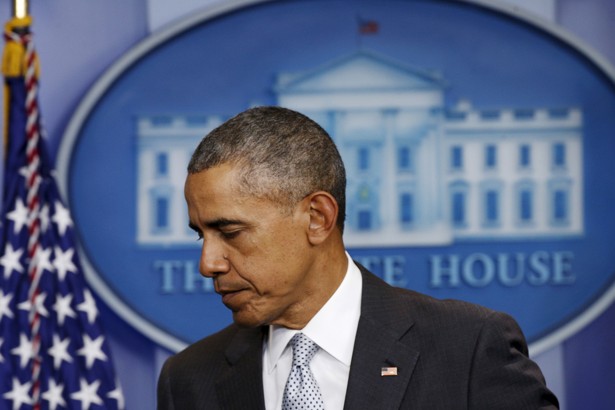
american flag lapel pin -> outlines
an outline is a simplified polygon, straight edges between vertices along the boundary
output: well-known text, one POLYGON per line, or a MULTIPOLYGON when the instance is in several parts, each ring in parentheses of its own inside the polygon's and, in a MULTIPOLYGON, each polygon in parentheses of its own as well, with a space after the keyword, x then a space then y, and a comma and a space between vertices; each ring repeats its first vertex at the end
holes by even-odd
POLYGON ((381 370, 381 375, 382 377, 389 376, 396 376, 398 375, 398 371, 397 367, 382 367, 381 370))

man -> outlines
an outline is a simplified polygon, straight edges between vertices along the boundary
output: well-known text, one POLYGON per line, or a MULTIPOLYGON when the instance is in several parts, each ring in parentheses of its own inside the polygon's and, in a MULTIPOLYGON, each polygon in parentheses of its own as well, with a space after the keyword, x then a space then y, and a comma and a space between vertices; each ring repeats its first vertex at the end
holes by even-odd
POLYGON ((343 164, 336 147, 325 131, 310 119, 294 111, 275 107, 260 107, 247 110, 218 127, 202 140, 190 160, 185 188, 190 224, 203 242, 200 263, 201 274, 212 278, 223 303, 232 311, 234 323, 218 333, 197 342, 165 362, 158 384, 158 409, 290 409, 294 408, 363 409, 520 409, 557 408, 557 400, 547 388, 538 366, 527 357, 526 341, 514 320, 507 315, 461 301, 440 301, 412 291, 391 287, 351 260, 345 250, 343 242, 346 179, 343 164))

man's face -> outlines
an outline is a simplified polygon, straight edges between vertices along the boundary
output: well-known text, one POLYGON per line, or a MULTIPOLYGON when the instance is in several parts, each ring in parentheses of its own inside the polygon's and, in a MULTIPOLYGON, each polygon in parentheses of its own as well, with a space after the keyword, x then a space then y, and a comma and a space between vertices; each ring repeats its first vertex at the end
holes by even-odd
POLYGON ((203 242, 200 263, 200 272, 205 276, 213 278, 216 292, 222 296, 222 301, 233 313, 234 321, 240 325, 253 327, 265 324, 277 324, 292 328, 303 325, 302 313, 309 302, 312 290, 318 288, 317 278, 310 272, 313 262, 307 231, 309 224, 309 202, 300 201, 291 213, 269 200, 245 195, 237 188, 235 171, 232 165, 223 164, 187 177, 185 191, 191 227, 197 232, 203 242))

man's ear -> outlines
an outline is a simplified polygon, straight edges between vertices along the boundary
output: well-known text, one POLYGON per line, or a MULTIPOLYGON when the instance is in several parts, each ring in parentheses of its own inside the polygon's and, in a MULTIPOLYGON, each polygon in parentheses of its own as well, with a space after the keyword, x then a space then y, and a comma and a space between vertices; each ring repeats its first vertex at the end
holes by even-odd
POLYGON ((329 193, 322 191, 318 191, 308 196, 309 204, 310 222, 308 232, 308 239, 312 245, 318 245, 326 240, 336 228, 336 224, 338 215, 338 205, 334 197, 329 193))

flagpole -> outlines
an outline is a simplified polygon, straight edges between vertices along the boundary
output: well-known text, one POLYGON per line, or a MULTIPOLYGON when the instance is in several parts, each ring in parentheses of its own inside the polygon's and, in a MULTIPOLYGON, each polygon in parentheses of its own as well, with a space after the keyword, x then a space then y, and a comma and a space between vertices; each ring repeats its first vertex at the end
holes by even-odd
POLYGON ((29 1, 27 0, 13 0, 13 17, 19 18, 23 18, 29 15, 29 1))

